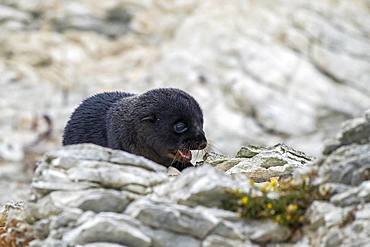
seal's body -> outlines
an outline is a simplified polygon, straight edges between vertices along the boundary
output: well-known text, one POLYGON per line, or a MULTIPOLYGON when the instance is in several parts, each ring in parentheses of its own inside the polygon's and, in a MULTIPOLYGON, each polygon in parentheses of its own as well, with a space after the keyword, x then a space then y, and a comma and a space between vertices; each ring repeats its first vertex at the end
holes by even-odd
POLYGON ((114 92, 97 94, 84 100, 73 113, 64 130, 63 145, 67 145, 83 143, 91 143, 110 148, 122 150, 143 156, 167 167, 172 165, 181 170, 191 165, 191 150, 197 150, 205 148, 207 142, 203 130, 203 117, 201 109, 193 97, 181 90, 170 88, 153 89, 143 94, 133 94, 121 92, 114 92))

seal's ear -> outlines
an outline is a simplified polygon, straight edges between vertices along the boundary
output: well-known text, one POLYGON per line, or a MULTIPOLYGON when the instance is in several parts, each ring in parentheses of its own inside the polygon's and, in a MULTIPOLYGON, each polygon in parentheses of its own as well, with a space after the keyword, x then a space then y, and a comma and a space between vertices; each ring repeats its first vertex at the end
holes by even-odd
POLYGON ((156 121, 157 119, 155 115, 153 114, 149 114, 151 115, 148 115, 142 118, 141 121, 146 122, 152 122, 152 123, 156 121))

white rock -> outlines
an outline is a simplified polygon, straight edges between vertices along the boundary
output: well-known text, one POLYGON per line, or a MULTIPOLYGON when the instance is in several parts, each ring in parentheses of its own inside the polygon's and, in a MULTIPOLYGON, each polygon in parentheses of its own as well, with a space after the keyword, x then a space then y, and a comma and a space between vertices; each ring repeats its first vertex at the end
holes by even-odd
POLYGON ((152 201, 145 199, 135 201, 129 206, 125 212, 127 214, 139 220, 145 224, 153 227, 173 231, 181 234, 190 235, 202 239, 220 222, 216 217, 201 210, 194 209, 184 206, 173 204, 161 203, 152 201))
POLYGON ((123 215, 119 215, 111 213, 100 213, 91 219, 85 222, 76 228, 66 233, 63 237, 63 241, 73 245, 107 241, 113 243, 131 246, 151 246, 151 239, 144 233, 138 228, 138 222, 128 217, 123 215))

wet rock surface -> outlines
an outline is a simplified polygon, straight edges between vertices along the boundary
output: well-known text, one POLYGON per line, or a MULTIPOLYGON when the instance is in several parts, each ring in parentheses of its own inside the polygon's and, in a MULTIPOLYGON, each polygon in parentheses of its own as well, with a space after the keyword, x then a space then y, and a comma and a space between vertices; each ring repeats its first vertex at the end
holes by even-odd
MULTIPOLYGON (((34 230, 35 239, 29 246, 170 246, 175 243, 179 246, 264 246, 269 243, 278 246, 365 246, 370 240, 367 231, 370 220, 370 192, 369 177, 355 175, 361 173, 368 164, 367 160, 370 152, 362 152, 360 156, 348 156, 349 151, 357 152, 361 147, 366 148, 369 143, 362 142, 370 133, 365 133, 351 138, 345 145, 340 145, 329 154, 323 154, 319 159, 314 160, 302 153, 281 144, 267 148, 251 146, 242 148, 234 158, 213 154, 204 157, 204 164, 197 167, 187 169, 177 176, 169 175, 167 169, 141 157, 88 144, 69 146, 47 153, 38 165, 32 185, 33 196, 24 207, 24 218, 34 230), (218 168, 219 163, 237 159, 241 163, 245 164, 252 160, 257 164, 268 164, 267 168, 280 167, 283 162, 292 166, 281 177, 314 174, 315 182, 323 192, 329 196, 325 199, 313 201, 305 213, 306 220, 300 229, 293 229, 270 220, 243 220, 238 213, 222 209, 222 202, 231 198, 227 190, 234 189, 254 193, 250 181, 251 177, 260 176, 261 182, 270 176, 270 171, 264 170, 264 174, 257 172, 254 176, 241 170, 232 174, 218 168), (347 179, 337 180, 339 170, 342 177, 347 179), (91 173, 91 167, 95 167, 96 173, 91 173), (77 177, 74 171, 77 167, 79 171, 77 177), (120 180, 115 179, 116 174, 120 174, 120 180), (337 169, 338 164, 345 168, 337 169), (345 147, 347 152, 340 152, 345 147)), ((339 141, 345 132, 357 130, 370 123, 370 119, 366 115, 360 119, 355 119, 345 125, 335 141, 339 141)))

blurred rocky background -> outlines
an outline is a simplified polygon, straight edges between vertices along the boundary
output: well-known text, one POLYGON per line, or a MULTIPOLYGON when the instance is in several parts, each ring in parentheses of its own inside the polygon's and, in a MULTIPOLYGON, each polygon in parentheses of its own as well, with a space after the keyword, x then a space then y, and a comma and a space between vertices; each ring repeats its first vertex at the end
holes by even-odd
POLYGON ((30 175, 34 169, 35 162, 44 152, 60 145, 63 128, 69 115, 82 99, 92 94, 104 91, 121 90, 133 92, 142 92, 154 87, 178 87, 191 93, 203 107, 205 118, 205 129, 211 144, 209 149, 226 154, 235 154, 241 145, 250 144, 270 145, 283 142, 314 157, 321 152, 324 145, 323 140, 337 131, 342 121, 361 115, 370 105, 370 0, 324 0, 320 1, 298 0, 132 0, 107 0, 103 1, 87 0, 0 0, 0 205, 8 200, 16 200, 24 198, 28 195, 30 175))

